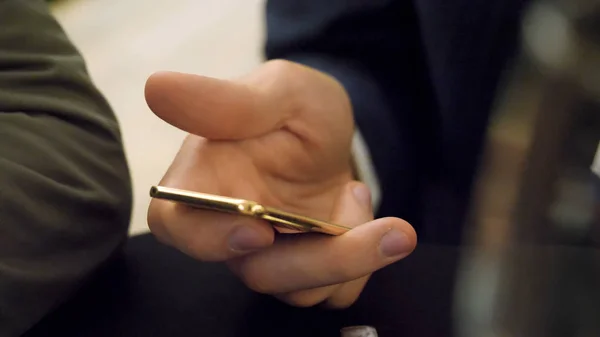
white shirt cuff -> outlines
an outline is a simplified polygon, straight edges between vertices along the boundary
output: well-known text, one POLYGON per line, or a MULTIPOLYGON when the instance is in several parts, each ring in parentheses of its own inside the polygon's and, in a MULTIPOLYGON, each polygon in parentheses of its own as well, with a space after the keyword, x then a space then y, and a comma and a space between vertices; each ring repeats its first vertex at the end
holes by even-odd
POLYGON ((369 149, 359 130, 357 129, 354 134, 352 145, 352 151, 359 179, 368 186, 371 192, 372 202, 374 212, 376 212, 379 207, 381 199, 381 189, 371 157, 369 149))
POLYGON ((594 161, 591 167, 592 172, 595 173, 600 179, 600 144, 599 142, 598 146, 594 161))

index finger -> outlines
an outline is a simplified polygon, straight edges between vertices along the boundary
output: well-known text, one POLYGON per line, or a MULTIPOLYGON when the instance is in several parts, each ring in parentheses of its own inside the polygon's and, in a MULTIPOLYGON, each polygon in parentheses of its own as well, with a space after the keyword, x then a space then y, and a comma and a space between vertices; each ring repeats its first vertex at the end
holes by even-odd
MULTIPOLYGON (((236 140, 257 137, 282 127, 291 109, 287 109, 283 106, 285 101, 279 102, 278 95, 272 90, 268 95, 254 86, 234 81, 218 79, 199 75, 170 72, 159 72, 151 76, 147 81, 145 89, 145 96, 149 107, 157 116, 172 125, 187 132, 213 140, 236 140)), ((286 86, 281 86, 276 90, 284 91, 286 86)))

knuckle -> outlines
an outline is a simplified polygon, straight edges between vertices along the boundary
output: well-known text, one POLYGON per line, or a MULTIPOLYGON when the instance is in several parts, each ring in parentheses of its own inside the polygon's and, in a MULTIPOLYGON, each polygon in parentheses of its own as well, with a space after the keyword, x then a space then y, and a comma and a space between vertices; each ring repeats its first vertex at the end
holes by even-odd
POLYGON ((160 200, 152 200, 149 209, 147 217, 149 228, 159 242, 175 247, 184 253, 196 259, 204 261, 219 261, 224 259, 222 252, 214 249, 211 245, 207 245, 205 238, 201 235, 197 235, 186 230, 184 226, 177 225, 184 221, 183 219, 189 216, 193 210, 184 206, 160 200))
POLYGON ((302 308, 308 308, 313 307, 323 302, 326 299, 320 298, 308 297, 301 293, 291 293, 286 295, 278 296, 280 300, 292 306, 302 308))
POLYGON ((287 95, 291 95, 297 92, 296 84, 301 77, 301 66, 286 60, 272 60, 265 63, 262 68, 259 78, 259 87, 263 90, 272 94, 287 95))
POLYGON ((238 274, 242 282, 250 289, 255 292, 262 294, 272 294, 276 293, 275 289, 273 285, 264 274, 257 268, 250 263, 246 262, 243 262, 237 266, 238 274))
POLYGON ((253 85, 254 89, 259 93, 269 98, 268 102, 277 102, 278 109, 287 112, 296 111, 302 108, 300 96, 299 83, 303 82, 303 67, 290 61, 277 59, 264 62, 259 70, 251 75, 248 79, 253 85))
POLYGON ((332 298, 325 301, 324 304, 325 307, 331 309, 346 309, 350 307, 357 301, 359 296, 355 295, 350 297, 336 298, 332 298))
POLYGON ((356 269, 358 265, 352 261, 352 256, 342 256, 336 253, 337 257, 332 255, 331 262, 327 264, 330 265, 329 273, 332 277, 332 281, 334 280, 338 283, 342 283, 350 281, 355 279, 361 275, 356 275, 359 273, 356 269))
POLYGON ((207 251, 206 247, 203 245, 203 241, 195 237, 191 237, 186 239, 183 244, 182 250, 187 254, 199 260, 204 261, 218 261, 219 259, 213 252, 207 251))
POLYGON ((147 214, 147 220, 149 228, 152 232, 159 235, 163 235, 169 232, 169 229, 178 217, 185 216, 186 212, 190 212, 185 208, 180 205, 162 200, 152 199, 147 214))
POLYGON ((157 235, 160 236, 164 235, 166 228, 167 221, 169 216, 168 206, 165 202, 153 199, 151 200, 147 215, 147 222, 150 230, 157 235))
POLYGON ((353 305, 358 299, 370 277, 369 275, 362 278, 349 282, 345 284, 336 292, 326 299, 323 306, 333 309, 345 309, 353 305))
POLYGON ((152 199, 148 210, 147 219, 148 225, 151 231, 157 230, 160 231, 164 231, 174 223, 176 219, 184 217, 191 212, 191 208, 185 207, 181 205, 162 200, 152 199))
POLYGON ((273 287, 265 279, 256 273, 246 273, 242 272, 241 277, 243 283, 250 289, 255 292, 262 294, 274 294, 273 287))
POLYGON ((356 278, 356 271, 348 264, 338 264, 332 271, 335 278, 340 283, 346 282, 352 280, 356 278))
POLYGON ((285 74, 289 74, 292 71, 296 71, 301 67, 293 62, 287 60, 279 59, 275 59, 265 62, 264 67, 265 71, 269 72, 285 74))
POLYGON ((213 247, 207 243, 203 237, 195 235, 189 235, 184 237, 179 240, 178 245, 179 249, 188 255, 198 260, 208 262, 217 262, 226 260, 229 257, 227 253, 213 247))

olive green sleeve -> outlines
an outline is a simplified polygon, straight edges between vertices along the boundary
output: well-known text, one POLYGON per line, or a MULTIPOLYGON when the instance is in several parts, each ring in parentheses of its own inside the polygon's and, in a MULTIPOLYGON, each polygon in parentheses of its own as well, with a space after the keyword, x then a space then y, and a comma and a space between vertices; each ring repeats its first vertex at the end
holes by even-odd
POLYGON ((0 336, 20 335, 72 294, 95 269, 117 251, 126 238, 131 208, 131 183, 117 122, 108 104, 92 83, 82 58, 53 18, 44 0, 0 0, 0 336))

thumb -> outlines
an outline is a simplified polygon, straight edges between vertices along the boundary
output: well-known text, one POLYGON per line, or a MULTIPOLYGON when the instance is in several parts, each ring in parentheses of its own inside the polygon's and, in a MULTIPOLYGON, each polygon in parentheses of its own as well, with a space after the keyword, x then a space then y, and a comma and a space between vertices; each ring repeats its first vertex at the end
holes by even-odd
MULTIPOLYGON (((373 220, 371 200, 371 195, 367 186, 361 183, 352 182, 347 184, 340 194, 332 214, 332 220, 336 223, 343 223, 350 227, 355 227, 359 225, 373 220)), ((342 296, 344 301, 351 301, 358 296, 358 294, 366 282, 369 277, 364 277, 346 284, 337 284, 303 290, 300 290, 277 295, 278 298, 292 305, 302 307, 315 305, 326 300, 343 287, 348 288, 352 288, 342 294, 351 293, 349 296, 342 296), (350 297, 350 300, 346 298, 350 297)), ((329 303, 327 304, 340 307, 344 306, 336 303, 329 303)), ((340 298, 335 298, 336 302, 341 302, 340 298)))
MULTIPOLYGON (((416 234, 409 224, 399 218, 382 218, 357 226, 343 235, 333 237, 318 235, 298 235, 288 238, 284 237, 268 249, 241 258, 237 268, 251 288, 260 292, 281 294, 342 283, 358 279, 401 259, 411 253, 416 244, 416 234)), ((340 224, 357 224, 369 217, 369 213, 355 203, 341 201, 346 207, 340 206, 340 220, 347 219, 340 224)))
POLYGON ((160 118, 172 125, 187 132, 213 140, 235 140, 256 137, 281 127, 287 118, 286 109, 272 97, 279 97, 248 83, 223 80, 190 74, 170 72, 159 72, 150 76, 146 83, 145 90, 145 98, 150 109, 160 118))

